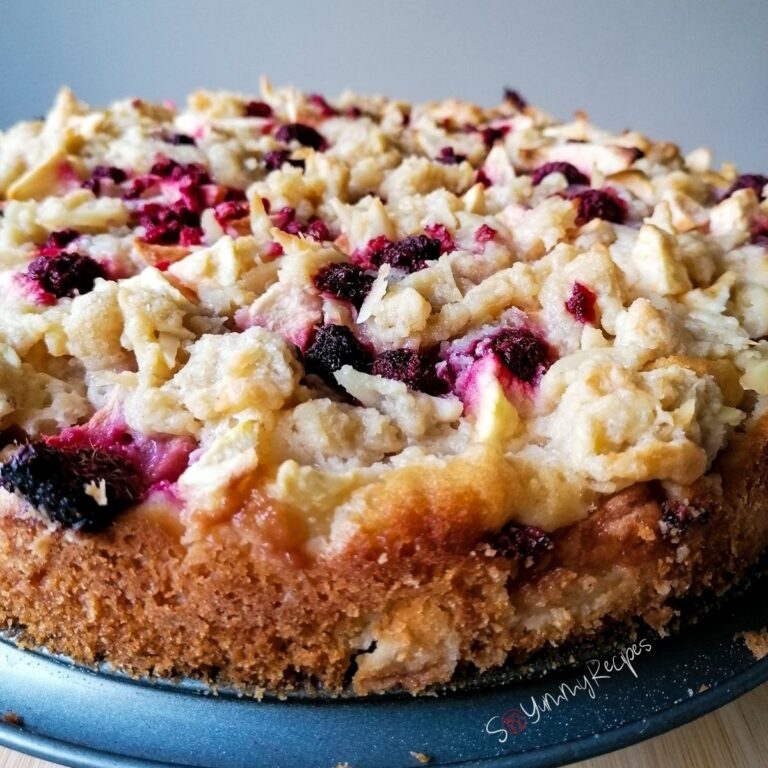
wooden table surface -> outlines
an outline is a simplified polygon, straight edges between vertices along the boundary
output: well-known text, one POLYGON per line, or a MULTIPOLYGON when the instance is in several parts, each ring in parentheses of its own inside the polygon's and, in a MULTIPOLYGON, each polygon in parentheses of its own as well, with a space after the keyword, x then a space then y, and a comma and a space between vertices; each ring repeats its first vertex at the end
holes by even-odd
MULTIPOLYGON (((688 725, 653 739, 611 754, 574 764, 571 768, 762 768, 768 765, 768 682, 738 700, 688 725)), ((53 764, 0 748, 0 768, 56 768, 53 764)), ((351 768, 366 768, 362 765, 351 768)))

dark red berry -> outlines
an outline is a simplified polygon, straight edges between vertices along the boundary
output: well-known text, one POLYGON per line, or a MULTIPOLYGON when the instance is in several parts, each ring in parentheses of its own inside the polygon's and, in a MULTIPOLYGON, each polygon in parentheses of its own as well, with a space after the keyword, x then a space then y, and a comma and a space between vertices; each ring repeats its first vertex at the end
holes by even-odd
POLYGON ((305 161, 300 159, 291 159, 291 152, 288 150, 273 150, 265 153, 263 160, 268 171, 278 170, 286 163, 292 166, 301 168, 305 168, 305 161))
POLYGON ((358 371, 369 372, 371 368, 371 355, 367 348, 358 340, 350 329, 342 325, 326 325, 317 329, 313 336, 312 341, 304 353, 304 364, 306 372, 317 375, 330 385, 337 386, 333 373, 345 365, 350 365, 358 371))
POLYGON ((752 226, 750 243, 757 245, 760 245, 764 247, 768 246, 768 215, 762 214, 758 214, 753 221, 752 226))
POLYGON ((315 129, 308 125, 300 123, 291 123, 282 125, 278 128, 275 134, 276 140, 286 144, 295 141, 304 146, 307 146, 317 151, 321 151, 327 148, 327 142, 323 136, 315 129))
POLYGON ((571 163, 555 161, 547 163, 535 169, 531 175, 531 179, 534 186, 537 186, 547 176, 553 173, 559 173, 566 177, 569 185, 574 185, 578 184, 587 185, 590 183, 590 179, 571 163))
POLYGON ((477 171, 475 183, 479 183, 487 188, 493 185, 492 181, 485 172, 482 168, 477 171))
POLYGON ((329 264, 321 269, 314 277, 313 282, 318 291, 322 292, 342 301, 349 302, 358 310, 366 297, 375 278, 367 273, 360 267, 352 264, 329 264))
POLYGON ((214 208, 214 215, 217 221, 220 225, 224 225, 228 222, 242 218, 249 215, 250 209, 247 201, 226 201, 221 203, 214 208))
POLYGON ((458 249, 455 242, 446 227, 442 224, 437 223, 425 226, 425 233, 429 238, 437 240, 440 244, 440 253, 443 254, 452 252, 458 249))
POLYGON ((38 284, 40 288, 58 298, 71 297, 77 294, 84 294, 91 291, 97 278, 107 278, 106 272, 103 267, 92 258, 75 253, 61 252, 50 256, 38 256, 28 265, 27 276, 38 284))
POLYGON ((370 269, 375 266, 377 254, 392 242, 384 235, 380 235, 368 241, 365 246, 354 250, 350 257, 352 262, 370 269))
POLYGON ((536 526, 522 526, 510 521, 497 532, 486 535, 482 541, 485 547, 491 547, 498 556, 511 559, 527 560, 543 553, 553 548, 553 542, 549 534, 536 526))
POLYGON ((662 502, 659 526, 663 537, 673 543, 677 543, 693 522, 706 519, 709 512, 705 509, 693 507, 686 501, 669 499, 662 502))
POLYGON ((164 156, 160 156, 156 161, 150 170, 150 174, 152 175, 177 181, 185 180, 189 184, 199 185, 212 183, 210 175, 207 169, 202 165, 198 163, 192 163, 184 165, 164 156))
POLYGON ((425 235, 408 236, 402 240, 393 243, 389 242, 381 249, 370 254, 373 265, 377 267, 385 263, 389 264, 394 268, 403 270, 410 273, 423 269, 428 266, 427 262, 439 259, 441 252, 441 242, 425 235))
POLYGON ((551 365, 551 352, 548 345, 527 328, 504 328, 478 346, 477 351, 481 353, 487 351, 494 353, 507 370, 519 380, 529 384, 534 383, 551 365))
POLYGON ((384 351, 374 359, 372 370, 373 374, 405 383, 410 388, 432 394, 442 394, 445 390, 445 385, 437 376, 435 365, 436 361, 432 357, 413 350, 403 349, 384 351))
POLYGON ((475 231, 475 241, 479 244, 484 244, 494 238, 497 233, 498 232, 487 224, 483 224, 475 231))
POLYGON ((156 203, 149 203, 143 206, 139 214, 139 223, 145 228, 144 241, 151 244, 166 245, 174 245, 178 244, 189 245, 197 244, 201 241, 202 233, 200 226, 200 213, 187 207, 183 199, 167 206, 156 203))
POLYGON ((328 228, 324 221, 318 218, 314 218, 308 222, 303 231, 307 236, 319 242, 323 242, 330 241, 332 238, 328 228))
POLYGON ((66 528, 85 531, 96 531, 105 528, 117 514, 140 499, 145 489, 145 483, 138 468, 124 456, 118 453, 89 447, 64 450, 52 447, 42 441, 25 444, 7 463, 0 466, 0 487, 19 494, 50 520, 66 528), (102 506, 85 491, 89 483, 97 487, 104 481, 106 504, 102 506))
POLYGON ((121 197, 125 200, 132 200, 139 199, 144 193, 157 185, 157 178, 153 176, 141 176, 131 180, 127 184, 123 186, 121 197))
POLYGON ((187 134, 174 132, 167 132, 162 135, 163 141, 175 146, 181 146, 185 145, 196 146, 196 142, 195 138, 187 134))
POLYGON ((91 174, 91 178, 105 179, 109 179, 116 184, 120 184, 127 180, 128 176, 127 172, 119 167, 111 166, 98 165, 93 170, 91 174))
POLYGON ((509 132, 509 128, 506 126, 501 127, 488 126, 480 128, 479 131, 487 148, 491 148, 497 141, 501 139, 509 132))
POLYGON ((245 115, 248 117, 268 118, 273 115, 273 111, 270 105, 262 101, 255 100, 247 103, 244 108, 245 115))
POLYGON ((111 166, 98 165, 92 170, 90 178, 82 183, 81 187, 91 190, 97 197, 102 191, 104 181, 111 181, 114 185, 118 185, 126 181, 128 177, 127 173, 122 169, 111 166))
POLYGON ((527 101, 522 97, 518 91, 507 87, 504 90, 504 100, 512 104, 519 111, 524 110, 527 106, 527 101))
POLYGON ((307 102, 319 110, 320 114, 325 118, 335 117, 339 114, 337 110, 329 104, 325 98, 320 93, 312 93, 307 96, 307 102))
POLYGON ((763 189, 768 185, 768 176, 757 174, 743 174, 738 177, 725 194, 725 198, 729 197, 736 191, 742 189, 752 189, 755 193, 758 199, 764 199, 763 189))
POLYGON ((441 148, 437 160, 446 165, 454 165, 459 164, 467 159, 467 155, 457 154, 452 146, 448 146, 441 148))
POLYGON ((612 191, 604 189, 587 189, 568 196, 578 201, 578 208, 576 224, 580 226, 596 218, 615 223, 623 223, 627 213, 626 204, 612 191))
POLYGON ((596 294, 589 288, 578 281, 573 283, 571 294, 565 303, 565 308, 578 322, 587 324, 594 324, 596 319, 596 294))
POLYGON ((52 256, 57 255, 67 248, 67 246, 74 242, 80 235, 79 231, 72 229, 67 229, 50 232, 47 238, 38 248, 39 255, 52 256))
POLYGON ((302 230, 302 224, 296 217, 296 212, 295 208, 289 206, 285 206, 276 213, 271 215, 271 220, 274 226, 281 230, 296 235, 302 230))
POLYGON ((164 178, 172 178, 175 174, 178 176, 182 173, 183 165, 165 156, 160 156, 152 166, 150 170, 150 174, 156 176, 164 178))
POLYGON ((181 228, 179 236, 179 246, 189 247, 201 244, 202 240, 202 231, 199 227, 185 226, 181 228))

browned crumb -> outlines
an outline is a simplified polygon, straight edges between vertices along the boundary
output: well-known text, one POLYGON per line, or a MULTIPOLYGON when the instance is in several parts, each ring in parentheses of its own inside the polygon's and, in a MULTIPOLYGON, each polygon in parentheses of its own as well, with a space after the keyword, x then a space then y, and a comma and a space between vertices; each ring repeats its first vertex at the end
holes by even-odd
POLYGON ((756 661, 759 661, 768 655, 768 628, 765 627, 760 630, 745 631, 737 634, 735 638, 740 638, 744 640, 745 644, 753 655, 756 661))
POLYGON ((425 754, 421 752, 411 751, 410 755, 420 763, 425 764, 429 763, 432 759, 431 756, 425 754))
POLYGON ((702 693, 710 689, 710 685, 702 683, 698 689, 698 693, 702 693))
POLYGON ((24 723, 23 718, 17 713, 13 711, 8 711, 2 715, 2 722, 8 724, 18 727, 23 727, 24 723))

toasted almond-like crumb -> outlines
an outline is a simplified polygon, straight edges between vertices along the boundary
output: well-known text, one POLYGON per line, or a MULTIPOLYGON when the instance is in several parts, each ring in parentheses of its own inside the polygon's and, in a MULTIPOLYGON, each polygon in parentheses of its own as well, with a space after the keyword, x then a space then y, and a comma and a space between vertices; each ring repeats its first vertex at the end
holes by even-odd
POLYGON ((98 483, 91 481, 84 485, 84 491, 86 495, 94 499, 99 506, 106 506, 108 502, 105 479, 101 478, 98 483))
POLYGON ((421 764, 426 764, 432 761, 432 757, 424 753, 415 751, 411 751, 410 755, 421 764))
POLYGON ((763 628, 760 630, 755 630, 742 632, 737 634, 735 638, 741 638, 754 657, 757 662, 768 656, 768 628, 763 628))

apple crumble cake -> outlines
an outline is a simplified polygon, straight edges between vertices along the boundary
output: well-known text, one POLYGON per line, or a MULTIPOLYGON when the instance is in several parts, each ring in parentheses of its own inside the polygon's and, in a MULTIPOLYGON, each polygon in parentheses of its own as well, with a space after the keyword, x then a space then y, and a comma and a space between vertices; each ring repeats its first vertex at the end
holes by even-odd
POLYGON ((19 123, 0 135, 0 619, 24 643, 140 674, 197 676, 249 689, 422 690, 468 668, 483 670, 627 621, 665 628, 682 596, 732 586, 768 543, 768 177, 713 165, 710 152, 598 129, 581 113, 561 124, 511 91, 491 110, 455 99, 421 104, 347 94, 334 101, 263 82, 259 98, 224 92, 194 92, 184 109, 132 99, 94 110, 63 89, 45 119, 19 123))

